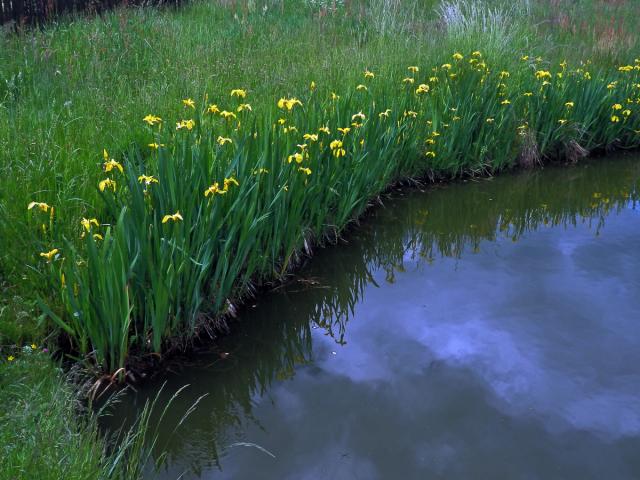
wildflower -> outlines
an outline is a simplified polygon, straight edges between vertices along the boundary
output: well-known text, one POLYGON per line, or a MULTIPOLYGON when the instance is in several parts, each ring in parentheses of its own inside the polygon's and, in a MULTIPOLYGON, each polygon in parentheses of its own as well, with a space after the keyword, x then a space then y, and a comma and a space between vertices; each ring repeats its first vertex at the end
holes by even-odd
POLYGON ((170 221, 176 222, 181 221, 184 219, 178 210, 177 212, 173 214, 165 215, 162 220, 163 225, 164 224, 170 221))
POLYGON ((283 130, 284 133, 295 132, 297 132, 298 131, 296 127, 294 126, 290 126, 288 127, 284 127, 283 130))
POLYGON ((416 118, 418 114, 417 112, 410 110, 409 111, 405 111, 403 114, 404 117, 407 117, 416 118))
POLYGON ((103 236, 97 233, 93 234, 94 241, 95 240, 103 240, 103 236))
POLYGON ((428 157, 434 158, 436 157, 436 153, 433 151, 427 151, 425 155, 428 157))
POLYGON ((612 106, 612 108, 615 112, 616 111, 622 110, 623 106, 621 104, 617 103, 612 106))
POLYGON ((147 175, 140 175, 138 178, 139 183, 145 183, 145 185, 149 185, 153 183, 159 183, 157 179, 155 177, 147 175))
POLYGON ((428 93, 430 89, 429 85, 425 84, 420 84, 417 88, 415 92, 415 93, 419 95, 419 94, 428 93))
POLYGON ((563 70, 566 69, 567 65, 567 63, 565 59, 564 61, 559 64, 563 70))
POLYGON ((316 89, 316 85, 315 81, 311 81, 310 86, 310 90, 313 91, 316 89))
POLYGON ((207 112, 213 114, 219 113, 220 112, 219 108, 216 104, 212 104, 207 108, 207 112))
POLYGON ((239 187, 239 182, 233 177, 228 177, 230 178, 225 178, 223 182, 223 188, 225 192, 228 191, 230 185, 234 185, 237 187, 239 187))
POLYGON ((261 167, 261 168, 258 169, 253 171, 254 176, 255 175, 262 174, 268 174, 269 172, 269 170, 261 167))
POLYGON ((613 115, 612 117, 611 115, 611 122, 613 123, 617 123, 621 120, 620 119, 617 115, 613 115))
POLYGON ((239 98, 245 98, 247 94, 246 90, 240 89, 233 89, 230 94, 233 98, 235 96, 239 98))
POLYGON ((297 152, 293 154, 288 156, 288 163, 292 163, 294 161, 299 164, 300 162, 301 164, 304 158, 302 154, 298 152, 297 152))
POLYGON ((106 189, 111 188, 114 192, 116 191, 116 187, 117 185, 115 181, 109 178, 106 179, 101 181, 100 181, 98 187, 99 185, 99 189, 102 193, 106 189))
POLYGON ((195 109, 195 101, 190 98, 186 98, 188 99, 183 99, 182 102, 185 107, 189 107, 193 109, 195 109))
POLYGON ((282 118, 279 118, 277 121, 278 124, 280 125, 284 125, 286 123, 286 119, 282 118))
POLYGON ((227 143, 232 143, 232 140, 233 139, 220 136, 219 135, 216 141, 220 146, 224 146, 227 143))
POLYGON ((352 121, 354 121, 356 119, 365 120, 366 116, 361 111, 353 115, 352 116, 352 121))
POLYGON ((32 350, 36 350, 37 349, 37 345, 33 343, 30 346, 32 350))
POLYGON ((521 60, 524 61, 528 61, 530 57, 527 55, 525 55, 521 57, 521 60))
POLYGON ((368 89, 365 85, 359 84, 356 88, 356 90, 361 91, 368 91, 368 89))
POLYGON ((415 81, 415 79, 411 77, 407 77, 402 80, 402 83, 406 83, 413 84, 415 81))
POLYGON ((301 149, 301 151, 303 151, 304 152, 308 145, 306 144, 297 144, 297 147, 301 149))
POLYGON ((339 95, 338 95, 334 92, 332 92, 331 95, 331 100, 335 101, 339 99, 340 98, 339 95))
POLYGON ((232 119, 236 119, 237 117, 235 114, 235 113, 224 110, 220 112, 220 116, 228 120, 232 119))
POLYGON ((438 82, 438 78, 436 77, 430 77, 429 80, 430 83, 436 83, 438 82))
POLYGON ((282 98, 281 97, 277 104, 278 108, 282 109, 286 108, 289 112, 290 111, 297 105, 302 106, 302 102, 296 98, 294 97, 290 99, 282 98))
POLYGON ((502 106, 503 105, 509 105, 511 102, 507 99, 504 100, 500 102, 502 106))
POLYGON ((458 61, 463 59, 464 58, 463 55, 457 52, 453 54, 452 57, 453 58, 458 61))
POLYGON ((16 358, 12 355, 9 355, 7 358, 7 359, 9 362, 13 362, 15 359, 16 358))
POLYGON ((570 102, 566 102, 565 105, 568 108, 573 108, 575 104, 574 103, 573 101, 568 101, 570 102))
POLYGON ((335 139, 337 140, 333 140, 330 144, 330 149, 331 149, 334 156, 338 158, 339 157, 343 156, 347 153, 343 147, 343 142, 339 140, 335 139))
POLYGON ((46 259, 49 264, 52 260, 54 260, 59 251, 56 247, 48 252, 42 252, 40 253, 40 257, 42 257, 46 259))
POLYGON ((165 147, 165 144, 151 143, 147 145, 149 146, 148 147, 155 150, 159 149, 161 147, 165 147))
POLYGON ((361 123, 356 122, 352 122, 351 125, 353 128, 357 129, 361 127, 362 127, 363 124, 361 123))
POLYGON ((510 73, 507 71, 501 71, 499 76, 500 78, 501 79, 510 77, 510 73))
POLYGON ((99 223, 96 218, 88 219, 83 217, 80 223, 81 223, 82 226, 87 232, 90 231, 92 225, 94 225, 99 228, 99 223))
POLYGON ((419 72, 419 67, 417 66, 410 66, 409 65, 408 70, 415 74, 419 72))
POLYGON ((303 139, 306 140, 308 140, 314 142, 318 140, 318 134, 311 134, 307 133, 303 135, 303 139))
POLYGON ((558 120, 558 123, 560 123, 560 125, 564 125, 567 121, 566 119, 562 119, 558 120))
POLYGON ((192 130, 195 125, 195 121, 191 119, 187 120, 181 120, 183 121, 177 123, 176 126, 176 130, 180 130, 185 128, 190 131, 191 130, 192 130))
POLYGON ((457 121, 461 119, 462 118, 458 116, 454 116, 452 119, 453 121, 457 121))
POLYGON ((143 121, 147 123, 149 126, 153 126, 162 122, 162 120, 160 117, 149 114, 143 118, 143 121))
POLYGON ((365 79, 373 79, 375 77, 374 73, 368 70, 365 70, 364 75, 365 79))
POLYGON ((476 51, 472 52, 472 54, 473 57, 478 57, 478 58, 482 56, 481 52, 479 51, 476 51))
POLYGON ((550 79, 551 78, 551 74, 549 71, 539 70, 535 72, 535 75, 538 80, 541 80, 549 78, 550 79))
POLYGON ((622 115, 626 116, 627 117, 631 115, 632 111, 628 109, 626 109, 622 111, 622 115))
POLYGON ((607 89, 615 89, 617 85, 617 81, 613 81, 615 82, 612 82, 607 85, 607 89))
POLYGON ((340 128, 340 127, 336 129, 344 135, 342 136, 346 136, 352 128, 346 127, 340 128))
POLYGON ((436 142, 435 140, 431 138, 427 138, 425 141, 425 143, 429 145, 433 145, 437 143, 436 142))
POLYGON ((42 211, 43 212, 47 213, 51 207, 46 203, 42 202, 36 202, 34 201, 29 203, 27 209, 30 210, 36 207, 42 211))
POLYGON ((319 128, 319 132, 326 133, 324 134, 330 135, 330 128, 329 130, 328 126, 323 126, 319 128))
POLYGON ((444 70, 448 70, 452 68, 452 65, 447 63, 448 64, 443 64, 441 68, 446 69, 444 70))
MULTIPOLYGON (((105 172, 109 172, 113 170, 114 168, 118 169, 121 173, 123 172, 123 168, 121 164, 113 159, 110 159, 103 164, 105 172)), ((105 152, 106 154, 106 149, 105 152)))
POLYGON ((494 123, 495 119, 494 121, 494 118, 490 117, 486 119, 486 123, 494 123))
POLYGON ((391 113, 391 109, 387 109, 384 111, 379 113, 379 118, 388 118, 389 114, 391 113))
POLYGON ((240 112, 247 110, 248 111, 252 111, 252 109, 251 105, 247 103, 243 103, 238 106, 237 111, 240 112))
POLYGON ((627 66, 622 66, 618 68, 618 71, 623 72, 629 72, 633 70, 635 68, 631 65, 625 65, 627 66))
POLYGON ((300 167, 299 166, 298 171, 299 171, 306 174, 307 175, 311 175, 312 172, 310 168, 300 167))
MULTIPOLYGON (((219 188, 219 184, 220 183, 216 182, 209 187, 204 191, 204 196, 208 198, 209 195, 222 194, 226 193, 219 188)), ((163 222, 164 224, 164 219, 163 222)))

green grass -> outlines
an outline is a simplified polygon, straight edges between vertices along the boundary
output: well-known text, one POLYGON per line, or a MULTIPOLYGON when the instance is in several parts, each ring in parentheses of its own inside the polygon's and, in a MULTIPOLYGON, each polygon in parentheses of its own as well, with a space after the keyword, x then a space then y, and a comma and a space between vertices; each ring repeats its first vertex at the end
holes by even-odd
POLYGON ((78 413, 81 409, 80 399, 70 384, 63 380, 61 372, 44 353, 25 347, 12 362, 2 362, 0 368, 0 479, 32 478, 57 480, 62 478, 84 480, 89 478, 100 479, 137 478, 125 475, 124 461, 118 462, 115 455, 107 454, 105 440, 99 435, 95 418, 90 415, 78 420, 78 413))
MULTIPOLYGON (((139 415, 126 430, 110 432, 107 436, 98 428, 99 415, 106 415, 119 395, 110 396, 97 410, 87 404, 87 398, 76 387, 42 349, 26 346, 19 351, 14 351, 10 361, 0 361, 0 479, 10 480, 23 478, 85 480, 137 480, 143 478, 143 473, 151 473, 163 463, 167 446, 158 442, 158 426, 168 427, 165 418, 181 391, 169 397, 162 395, 162 389, 155 398, 146 402, 139 415), (159 398, 163 403, 158 406, 159 398)), ((171 411, 175 418, 169 419, 175 430, 179 428, 199 403, 200 399, 186 406, 182 413, 171 411)))

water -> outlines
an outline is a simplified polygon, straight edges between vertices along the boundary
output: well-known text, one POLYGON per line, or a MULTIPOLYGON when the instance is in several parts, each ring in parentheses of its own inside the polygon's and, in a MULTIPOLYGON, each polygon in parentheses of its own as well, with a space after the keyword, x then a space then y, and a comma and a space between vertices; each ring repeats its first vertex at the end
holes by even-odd
POLYGON ((640 479, 640 211, 637 200, 640 158, 627 157, 595 161, 575 167, 537 171, 404 193, 374 209, 340 246, 320 250, 290 283, 260 297, 242 311, 230 334, 212 351, 200 352, 124 400, 112 425, 132 415, 166 382, 160 401, 165 402, 180 386, 191 385, 175 401, 161 430, 160 444, 169 451, 167 468, 148 478, 195 478, 218 479, 570 479, 640 479), (201 395, 207 395, 175 434, 172 429, 190 405, 201 395))

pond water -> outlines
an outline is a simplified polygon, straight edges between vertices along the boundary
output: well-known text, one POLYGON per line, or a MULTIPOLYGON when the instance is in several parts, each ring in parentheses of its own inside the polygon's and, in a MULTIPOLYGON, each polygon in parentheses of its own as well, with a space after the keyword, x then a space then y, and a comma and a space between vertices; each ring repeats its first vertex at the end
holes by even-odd
POLYGON ((400 193, 372 210, 339 246, 320 250, 289 284, 262 295, 241 311, 228 336, 220 340, 215 349, 198 353, 180 366, 126 396, 110 422, 133 416, 163 386, 159 402, 166 402, 182 385, 189 384, 173 404, 160 431, 159 445, 169 451, 167 466, 148 478, 265 479, 571 479, 640 479, 640 210, 639 199, 640 157, 627 156, 613 159, 598 159, 573 167, 553 168, 400 193), (175 433, 175 424, 196 399, 205 394, 195 411, 175 433))

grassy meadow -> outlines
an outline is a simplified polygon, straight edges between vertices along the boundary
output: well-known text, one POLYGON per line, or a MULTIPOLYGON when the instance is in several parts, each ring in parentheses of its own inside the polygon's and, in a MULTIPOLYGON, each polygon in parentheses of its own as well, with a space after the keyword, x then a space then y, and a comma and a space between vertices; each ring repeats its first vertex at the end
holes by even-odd
MULTIPOLYGON (((44 353, 25 354, 32 343, 57 351, 98 373, 124 376, 141 356, 161 354, 188 340, 197 331, 219 328, 221 314, 232 314, 245 295, 289 272, 315 245, 332 241, 390 185, 418 180, 492 175, 504 169, 536 167, 551 161, 574 163, 590 153, 640 146, 640 40, 637 34, 640 5, 633 1, 574 0, 508 1, 289 0, 195 1, 178 8, 121 8, 98 17, 66 17, 41 29, 13 32, 8 26, 0 31, 0 375, 7 406, 24 396, 21 385, 38 384, 34 397, 71 394, 44 353)), ((22 441, 8 414, 5 409, 1 430, 6 446, 22 441)), ((94 452, 76 449, 90 461, 86 471, 104 471, 94 452)), ((56 418, 71 418, 74 409, 62 400, 56 418)), ((26 472, 36 472, 34 459, 13 459, 26 472)), ((97 438, 91 422, 72 434, 97 438)), ((99 478, 134 478, 133 474, 94 474, 99 478)), ((35 399, 29 408, 42 412, 48 403, 35 399)))

